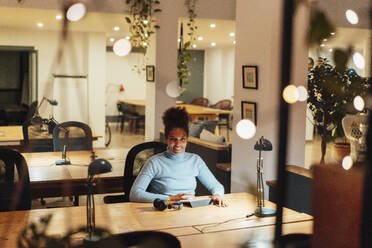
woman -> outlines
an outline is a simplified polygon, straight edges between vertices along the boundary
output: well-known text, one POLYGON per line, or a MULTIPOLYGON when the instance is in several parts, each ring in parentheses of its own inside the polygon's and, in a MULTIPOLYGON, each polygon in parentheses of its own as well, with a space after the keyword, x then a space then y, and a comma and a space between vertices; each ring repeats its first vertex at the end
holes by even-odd
POLYGON ((196 176, 200 181, 212 194, 212 199, 214 203, 220 206, 226 206, 223 200, 224 190, 222 185, 217 181, 204 162, 198 155, 185 152, 188 136, 188 114, 184 108, 179 108, 173 107, 166 110, 163 116, 163 121, 165 128, 165 138, 168 145, 167 151, 153 156, 147 161, 133 184, 130 195, 130 200, 138 202, 152 202, 157 198, 162 200, 179 201, 191 197, 195 194, 196 182, 196 176), (150 192, 145 191, 150 184, 150 192))

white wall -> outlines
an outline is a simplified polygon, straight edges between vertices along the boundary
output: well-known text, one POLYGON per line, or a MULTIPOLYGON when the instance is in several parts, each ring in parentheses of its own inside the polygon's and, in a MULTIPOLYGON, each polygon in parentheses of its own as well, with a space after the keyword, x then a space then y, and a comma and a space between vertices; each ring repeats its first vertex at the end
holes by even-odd
MULTIPOLYGON (((243 140, 234 133, 232 139, 232 192, 249 191, 249 186, 256 185, 256 161, 258 154, 252 147, 262 135, 273 143, 273 151, 263 152, 265 174, 264 180, 276 179, 279 117, 278 110, 280 94, 280 74, 281 68, 280 64, 281 48, 281 21, 282 1, 271 0, 268 2, 237 0, 236 7, 236 33, 234 103, 234 127, 240 119, 241 113, 241 100, 257 102, 257 133, 251 140, 243 140), (248 89, 243 89, 241 76, 242 65, 258 65, 258 90, 248 89)), ((304 166, 305 132, 305 104, 296 104, 291 108, 289 131, 288 148, 289 152, 286 163, 304 166)), ((292 83, 299 84, 306 83, 306 74, 307 49, 302 38, 292 44, 295 50, 292 67, 292 83)), ((302 23, 296 22, 300 27, 295 29, 295 36, 302 37, 305 28, 302 23)))
MULTIPOLYGON (((39 103, 43 96, 53 99, 53 78, 52 74, 79 75, 87 75, 89 84, 89 106, 82 106, 76 105, 73 109, 63 110, 72 112, 77 108, 81 108, 89 111, 89 124, 95 134, 104 136, 104 101, 105 103, 104 84, 106 75, 105 54, 105 33, 69 32, 69 38, 65 44, 62 57, 59 65, 54 64, 60 33, 52 31, 47 31, 11 29, 2 28, 0 31, 0 45, 5 46, 33 46, 38 52, 38 95, 39 103)), ((40 110, 40 114, 44 117, 49 117, 54 109, 46 103, 40 110)), ((104 139, 99 139, 94 146, 104 146, 104 139)))
POLYGON ((211 105, 219 101, 224 99, 228 99, 232 100, 234 92, 234 60, 235 58, 234 53, 235 47, 230 47, 226 48, 213 48, 205 49, 204 68, 204 97, 208 98, 211 105))

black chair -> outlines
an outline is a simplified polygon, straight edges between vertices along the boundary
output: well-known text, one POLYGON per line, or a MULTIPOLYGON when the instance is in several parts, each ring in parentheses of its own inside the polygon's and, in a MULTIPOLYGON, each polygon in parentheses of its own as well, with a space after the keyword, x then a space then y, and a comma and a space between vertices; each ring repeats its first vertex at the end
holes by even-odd
POLYGON ((32 102, 28 109, 26 116, 25 121, 31 120, 31 118, 35 115, 38 105, 38 101, 33 101, 35 102, 32 102))
POLYGON ((118 102, 117 104, 117 108, 120 115, 119 117, 120 119, 120 132, 122 133, 124 129, 124 123, 127 121, 130 127, 131 131, 133 126, 135 129, 136 134, 140 128, 144 127, 145 116, 144 115, 140 115, 136 112, 134 110, 133 105, 122 102, 118 102))
POLYGON ((68 121, 70 122, 65 122, 58 125, 53 129, 53 141, 54 151, 62 151, 65 144, 67 146, 67 150, 71 151, 76 150, 92 150, 92 142, 93 144, 92 132, 90 128, 87 124, 80 122, 72 121, 68 121), (65 132, 68 131, 68 134, 65 132))
POLYGON ((31 193, 30 182, 27 164, 23 156, 18 152, 13 150, 7 149, 0 149, 0 211, 27 210, 31 208, 31 193), (14 168, 14 167, 16 167, 16 174, 14 168))
POLYGON ((33 124, 31 120, 32 119, 30 119, 23 123, 22 128, 24 140, 24 152, 52 152, 53 150, 53 144, 50 138, 47 130, 42 129, 40 124, 33 124))
POLYGON ((181 246, 180 242, 176 237, 171 234, 163 232, 155 231, 136 231, 132 232, 125 233, 112 235, 107 238, 102 240, 98 245, 100 247, 132 247, 151 248, 155 247, 160 248, 180 248, 181 246))
POLYGON ((163 143, 159 142, 146 142, 137 145, 130 149, 127 155, 124 168, 123 187, 124 195, 113 195, 104 197, 104 203, 112 203, 125 202, 129 202, 129 196, 131 188, 139 172, 144 164, 147 160, 149 158, 155 154, 163 152, 167 149, 167 145, 163 143))

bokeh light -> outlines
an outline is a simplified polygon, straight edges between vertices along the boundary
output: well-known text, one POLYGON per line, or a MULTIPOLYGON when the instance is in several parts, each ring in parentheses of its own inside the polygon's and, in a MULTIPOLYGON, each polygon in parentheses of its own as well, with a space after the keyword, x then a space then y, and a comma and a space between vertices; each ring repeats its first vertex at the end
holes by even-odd
POLYGON ((256 127, 254 123, 250 120, 246 119, 243 119, 238 122, 236 126, 236 131, 240 138, 241 137, 243 139, 248 139, 253 138, 256 132, 256 127))
POLYGON ((288 85, 283 91, 283 95, 282 93, 283 98, 287 103, 292 104, 298 101, 299 97, 299 93, 296 86, 292 85, 288 85))
POLYGON ((297 87, 298 95, 298 100, 302 102, 307 100, 308 96, 308 94, 307 89, 303 86, 301 85, 297 87))
POLYGON ((364 99, 360 96, 356 96, 353 101, 354 107, 355 109, 359 111, 363 111, 365 106, 365 104, 364 99))
POLYGON ((345 156, 342 161, 342 167, 346 170, 348 170, 353 166, 353 162, 351 156, 345 156))
POLYGON ((115 54, 122 57, 128 55, 130 52, 132 47, 130 42, 126 39, 121 39, 119 40, 118 40, 114 43, 113 50, 115 54))
POLYGON ((167 95, 173 98, 175 98, 179 96, 180 96, 180 89, 179 84, 176 80, 172 80, 174 81, 169 82, 166 87, 166 91, 167 95))
POLYGON ((82 3, 76 3, 72 5, 68 8, 66 15, 66 17, 69 21, 74 22, 81 20, 85 15, 86 13, 86 8, 84 4, 82 3))

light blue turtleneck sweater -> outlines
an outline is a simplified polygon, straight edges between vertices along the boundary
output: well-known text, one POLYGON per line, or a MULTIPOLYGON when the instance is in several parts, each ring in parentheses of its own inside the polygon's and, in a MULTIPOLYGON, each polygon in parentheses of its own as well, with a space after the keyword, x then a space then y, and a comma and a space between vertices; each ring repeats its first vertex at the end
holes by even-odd
POLYGON ((196 184, 196 176, 204 186, 214 195, 218 195, 223 196, 224 192, 223 186, 219 183, 201 158, 195 154, 184 152, 181 154, 175 154, 169 150, 153 156, 147 161, 133 184, 130 194, 130 201, 141 202, 153 202, 156 198, 160 198, 162 200, 167 200, 169 196, 181 193, 188 193, 195 195, 196 184), (150 192, 145 191, 150 184, 150 192))

